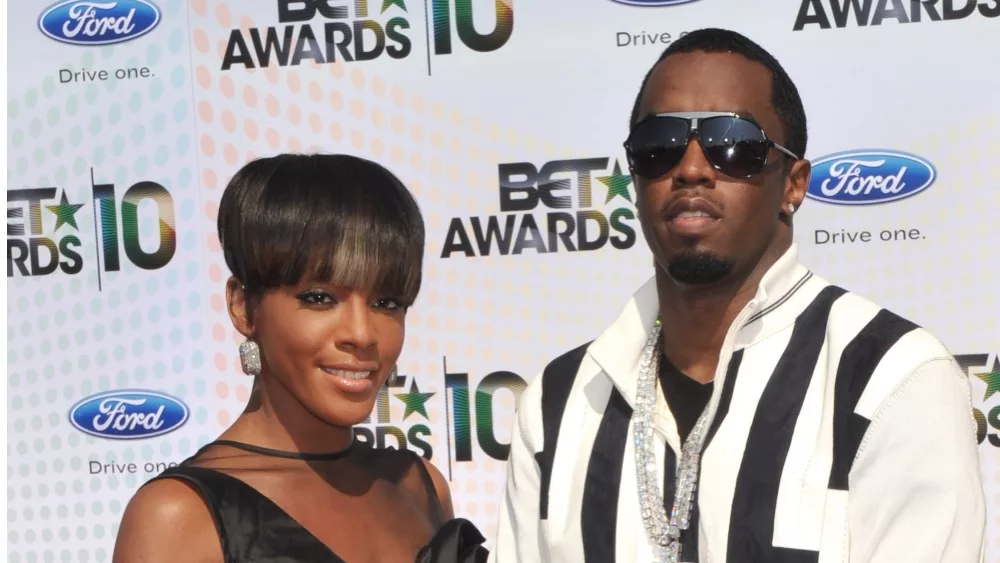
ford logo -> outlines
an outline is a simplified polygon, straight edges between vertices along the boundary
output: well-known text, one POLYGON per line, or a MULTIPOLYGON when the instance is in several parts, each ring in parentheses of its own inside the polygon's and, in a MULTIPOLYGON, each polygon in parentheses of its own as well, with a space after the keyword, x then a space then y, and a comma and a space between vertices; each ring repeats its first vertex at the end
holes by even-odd
POLYGON ((839 205, 868 205, 892 202, 918 194, 931 186, 937 177, 936 169, 931 163, 922 158, 898 151, 888 150, 856 150, 829 155, 812 161, 812 174, 807 194, 811 199, 839 205))
POLYGON ((627 5, 649 7, 657 7, 677 5, 693 2, 698 0, 611 0, 614 2, 627 5))
POLYGON ((182 426, 188 420, 189 412, 188 407, 180 400, 165 394, 151 391, 135 390, 117 390, 93 395, 80 401, 73 406, 69 415, 71 423, 80 431, 98 437, 123 440, 147 438, 168 433, 182 426))
POLYGON ((38 22, 39 29, 47 36, 59 42, 77 45, 106 45, 124 42, 135 39, 152 31, 160 22, 160 10, 148 0, 64 0, 49 7, 40 16, 38 22))

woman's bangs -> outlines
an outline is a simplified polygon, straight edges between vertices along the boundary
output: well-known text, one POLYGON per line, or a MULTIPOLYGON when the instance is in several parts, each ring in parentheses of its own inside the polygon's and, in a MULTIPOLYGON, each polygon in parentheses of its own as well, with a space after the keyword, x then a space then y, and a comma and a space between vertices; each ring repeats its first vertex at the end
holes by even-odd
POLYGON ((407 307, 414 302, 419 291, 422 254, 399 228, 397 224, 382 224, 362 215, 346 216, 331 229, 308 228, 302 248, 310 249, 305 261, 308 265, 300 274, 309 279, 330 283, 337 286, 369 291, 380 296, 395 298, 407 307))
POLYGON ((227 265, 253 293, 280 286, 295 286, 307 281, 326 283, 368 292, 380 298, 392 298, 407 306, 413 303, 420 289, 423 254, 424 228, 419 208, 405 188, 387 171, 370 162, 342 156, 286 157, 257 165, 271 164, 271 169, 247 171, 233 180, 233 188, 224 197, 229 212, 220 214, 220 241, 224 242, 227 265))

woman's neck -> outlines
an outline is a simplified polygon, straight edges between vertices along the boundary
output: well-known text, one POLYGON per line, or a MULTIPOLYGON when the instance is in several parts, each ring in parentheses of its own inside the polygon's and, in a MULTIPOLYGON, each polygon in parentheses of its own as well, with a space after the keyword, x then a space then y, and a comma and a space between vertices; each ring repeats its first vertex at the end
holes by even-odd
POLYGON ((220 438, 239 441, 278 450, 307 453, 326 453, 343 450, 350 446, 354 439, 353 427, 334 426, 313 415, 290 391, 272 377, 261 374, 257 378, 246 409, 220 438))

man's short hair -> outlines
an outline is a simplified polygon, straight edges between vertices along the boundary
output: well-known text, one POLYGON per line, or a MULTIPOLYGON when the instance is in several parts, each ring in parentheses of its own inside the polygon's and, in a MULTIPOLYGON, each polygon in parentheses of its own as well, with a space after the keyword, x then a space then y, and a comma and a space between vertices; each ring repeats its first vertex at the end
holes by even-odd
POLYGON ((647 73, 636 97, 630 120, 630 129, 637 123, 640 103, 644 90, 656 64, 674 54, 694 52, 721 53, 738 53, 749 60, 759 62, 769 69, 772 75, 772 86, 771 103, 782 122, 786 138, 784 146, 799 157, 804 158, 807 142, 807 126, 804 108, 796 86, 777 60, 769 53, 750 39, 734 31, 714 28, 708 28, 690 32, 668 46, 647 73))

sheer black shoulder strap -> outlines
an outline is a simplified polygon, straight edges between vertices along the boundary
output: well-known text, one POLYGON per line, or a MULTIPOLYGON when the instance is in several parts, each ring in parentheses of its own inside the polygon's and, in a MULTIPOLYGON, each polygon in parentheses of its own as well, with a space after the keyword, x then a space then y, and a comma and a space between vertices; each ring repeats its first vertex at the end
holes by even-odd
POLYGON ((428 469, 425 465, 424 459, 413 451, 410 452, 419 472, 428 496, 434 519, 436 525, 440 526, 445 520, 444 510, 441 504, 440 498, 432 477, 428 469))
POLYGON ((222 511, 222 499, 225 493, 226 481, 227 476, 216 471, 189 465, 183 464, 179 466, 169 468, 146 483, 166 479, 177 479, 185 482, 192 486, 201 496, 209 510, 214 522, 221 545, 225 563, 237 563, 231 552, 227 534, 225 530, 224 519, 222 511))

